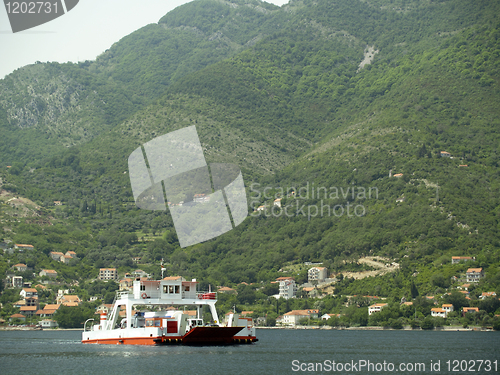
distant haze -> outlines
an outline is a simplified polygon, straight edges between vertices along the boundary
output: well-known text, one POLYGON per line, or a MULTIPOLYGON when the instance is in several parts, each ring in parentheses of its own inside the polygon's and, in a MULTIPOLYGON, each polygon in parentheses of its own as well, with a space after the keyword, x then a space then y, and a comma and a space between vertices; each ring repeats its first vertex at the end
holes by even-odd
MULTIPOLYGON (((155 23, 169 11, 189 1, 183 0, 82 0, 72 11, 52 21, 34 28, 14 34, 10 27, 5 7, 0 5, 0 79, 11 73, 16 69, 39 61, 44 62, 75 62, 89 60, 93 60, 121 38, 148 24, 155 23)), ((288 0, 270 0, 266 2, 282 5, 288 3, 288 0)))

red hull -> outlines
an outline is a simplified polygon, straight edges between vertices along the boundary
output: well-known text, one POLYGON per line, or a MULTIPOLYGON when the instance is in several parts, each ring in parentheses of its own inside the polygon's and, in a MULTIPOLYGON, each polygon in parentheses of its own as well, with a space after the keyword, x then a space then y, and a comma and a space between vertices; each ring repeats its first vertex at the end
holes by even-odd
POLYGON ((163 336, 155 337, 141 337, 119 338, 109 338, 82 340, 82 343, 100 344, 131 345, 220 345, 243 344, 249 344, 258 341, 255 336, 235 336, 241 329, 241 327, 195 327, 184 336, 170 337, 163 336))

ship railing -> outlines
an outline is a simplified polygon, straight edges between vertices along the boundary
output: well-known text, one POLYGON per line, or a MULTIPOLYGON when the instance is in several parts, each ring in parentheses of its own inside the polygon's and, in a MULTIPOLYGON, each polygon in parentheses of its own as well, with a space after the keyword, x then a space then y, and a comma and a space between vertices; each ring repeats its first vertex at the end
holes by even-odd
POLYGON ((129 290, 124 290, 120 291, 116 291, 115 300, 114 299, 113 304, 118 299, 123 299, 128 298, 131 294, 129 290))
MULTIPOLYGON (((86 326, 89 321, 94 321, 94 318, 89 318, 91 319, 87 319, 84 324, 84 332, 86 332, 87 331, 86 326)), ((90 324, 89 331, 90 331, 92 326, 90 324)))
POLYGON ((215 292, 210 292, 206 291, 208 292, 197 292, 197 297, 198 299, 207 300, 217 300, 217 293, 215 292))

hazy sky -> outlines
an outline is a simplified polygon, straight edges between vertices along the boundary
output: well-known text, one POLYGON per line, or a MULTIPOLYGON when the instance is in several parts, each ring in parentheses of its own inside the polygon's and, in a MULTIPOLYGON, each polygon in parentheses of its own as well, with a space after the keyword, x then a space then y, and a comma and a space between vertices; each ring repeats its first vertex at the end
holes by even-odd
MULTIPOLYGON (((76 7, 66 14, 54 20, 31 29, 13 34, 11 29, 5 7, 0 5, 0 79, 20 67, 40 61, 75 62, 89 60, 93 60, 113 44, 132 32, 148 24, 158 22, 160 18, 173 9, 191 0, 80 0, 76 7)), ((266 0, 279 6, 286 4, 289 0, 266 0)))

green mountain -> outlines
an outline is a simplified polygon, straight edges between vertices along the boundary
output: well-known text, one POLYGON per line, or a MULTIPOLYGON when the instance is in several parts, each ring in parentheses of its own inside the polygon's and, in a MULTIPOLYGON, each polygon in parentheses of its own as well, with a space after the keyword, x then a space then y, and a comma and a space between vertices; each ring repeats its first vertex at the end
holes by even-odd
POLYGON ((336 293, 386 296, 397 300, 417 287, 421 293, 444 293, 458 283, 468 264, 451 265, 450 258, 455 255, 475 256, 474 266, 486 269, 486 276, 475 291, 500 290, 499 112, 500 92, 500 4, 495 2, 383 0, 355 1, 292 1, 281 8, 255 0, 212 1, 200 0, 181 6, 160 19, 158 24, 146 26, 118 42, 94 61, 78 64, 38 64, 22 68, 0 81, 0 160, 13 168, 3 172, 4 188, 32 199, 46 209, 39 214, 56 225, 41 226, 28 216, 18 222, 11 210, 4 210, 4 238, 35 245, 40 253, 18 257, 39 267, 51 266, 45 255, 52 250, 74 249, 81 259, 81 270, 57 264, 67 279, 81 279, 96 274, 96 267, 116 266, 123 272, 133 270, 132 257, 142 257, 142 267, 157 272, 152 263, 165 259, 169 272, 196 277, 216 285, 268 281, 293 272, 300 281, 306 277, 299 265, 305 262, 321 262, 337 275, 360 270, 359 257, 380 256, 400 265, 399 271, 372 278, 338 282, 336 293), (261 205, 269 207, 264 211, 256 211, 237 228, 211 241, 180 249, 169 214, 137 210, 134 204, 127 172, 127 156, 141 144, 157 136, 195 124, 208 162, 236 162, 243 170, 251 211, 261 205), (282 198, 282 209, 273 206, 274 198, 282 198), (62 201, 62 206, 53 207, 53 201, 62 201))

